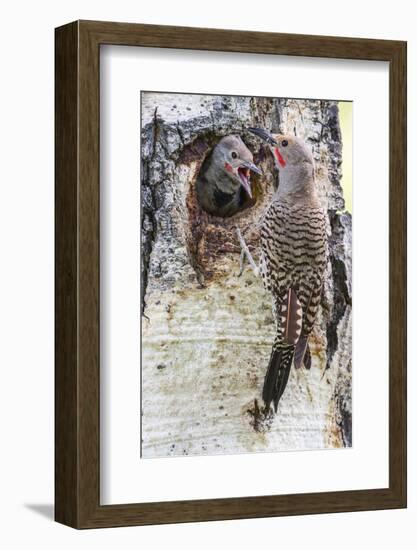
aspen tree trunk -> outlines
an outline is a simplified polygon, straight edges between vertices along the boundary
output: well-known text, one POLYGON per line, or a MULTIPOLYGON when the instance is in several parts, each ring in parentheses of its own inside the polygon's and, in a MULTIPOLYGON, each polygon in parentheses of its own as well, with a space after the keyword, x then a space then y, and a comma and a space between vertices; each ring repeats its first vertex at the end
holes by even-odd
POLYGON ((145 93, 142 97, 141 259, 142 321, 142 457, 316 449, 351 446, 351 215, 344 212, 344 200, 340 183, 342 147, 337 102, 325 101, 145 93), (240 249, 234 228, 239 227, 256 260, 258 241, 258 223, 278 183, 271 156, 264 143, 245 130, 252 126, 264 127, 276 132, 295 134, 308 141, 312 148, 316 167, 316 181, 323 206, 328 214, 329 259, 321 306, 310 344, 312 355, 312 370, 293 369, 276 415, 263 415, 261 393, 275 331, 270 296, 248 266, 238 278, 240 249), (200 210, 194 190, 195 180, 204 158, 221 137, 232 133, 240 134, 264 173, 253 177, 254 201, 232 218, 213 218, 200 210))

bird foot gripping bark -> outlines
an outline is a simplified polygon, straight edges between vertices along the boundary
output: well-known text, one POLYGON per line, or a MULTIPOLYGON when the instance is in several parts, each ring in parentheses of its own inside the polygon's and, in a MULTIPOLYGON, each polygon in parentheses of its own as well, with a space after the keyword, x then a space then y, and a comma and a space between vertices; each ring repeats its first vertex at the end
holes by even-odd
POLYGON ((256 397, 246 410, 246 414, 248 415, 250 424, 253 428, 255 432, 262 433, 266 433, 270 431, 272 427, 274 418, 274 413, 272 407, 267 408, 263 406, 259 405, 258 401, 256 397))
POLYGON ((242 235, 239 227, 236 227, 236 231, 239 242, 241 247, 240 264, 240 270, 238 275, 239 277, 243 274, 244 268, 245 258, 247 259, 256 277, 259 275, 259 269, 254 260, 244 239, 242 235))

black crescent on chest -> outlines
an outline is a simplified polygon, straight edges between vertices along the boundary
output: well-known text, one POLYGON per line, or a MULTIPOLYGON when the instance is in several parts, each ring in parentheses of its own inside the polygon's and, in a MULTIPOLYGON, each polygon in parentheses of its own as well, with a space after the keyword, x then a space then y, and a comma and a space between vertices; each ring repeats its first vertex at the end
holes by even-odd
POLYGON ((216 184, 214 187, 213 195, 214 201, 216 205, 218 208, 223 207, 227 205, 234 199, 235 195, 235 193, 229 193, 222 191, 216 184))

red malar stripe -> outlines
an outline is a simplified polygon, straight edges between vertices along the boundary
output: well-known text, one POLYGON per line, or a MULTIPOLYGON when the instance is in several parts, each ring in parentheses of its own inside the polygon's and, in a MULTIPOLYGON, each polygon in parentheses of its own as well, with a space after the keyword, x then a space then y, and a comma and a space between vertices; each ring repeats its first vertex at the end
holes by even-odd
POLYGON ((286 163, 286 162, 280 153, 279 149, 278 148, 274 148, 275 155, 279 163, 282 167, 285 167, 286 163))

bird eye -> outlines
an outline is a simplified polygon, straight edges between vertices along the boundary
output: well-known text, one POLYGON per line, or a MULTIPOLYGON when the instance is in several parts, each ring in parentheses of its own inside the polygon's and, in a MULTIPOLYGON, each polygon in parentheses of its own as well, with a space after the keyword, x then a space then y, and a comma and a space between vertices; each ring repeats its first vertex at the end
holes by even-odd
POLYGON ((287 140, 283 140, 281 143, 282 146, 285 147, 288 145, 288 141, 287 140))
POLYGON ((235 151, 232 151, 231 156, 233 159, 236 159, 238 155, 237 154, 235 151))

